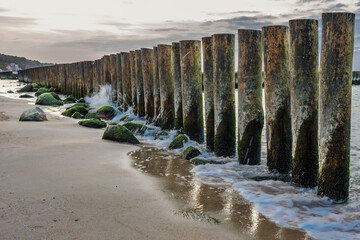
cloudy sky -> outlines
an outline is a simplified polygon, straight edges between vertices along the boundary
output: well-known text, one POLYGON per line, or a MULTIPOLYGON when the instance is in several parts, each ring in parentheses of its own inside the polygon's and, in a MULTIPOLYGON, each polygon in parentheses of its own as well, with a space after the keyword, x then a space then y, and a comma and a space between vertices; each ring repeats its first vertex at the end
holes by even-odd
POLYGON ((151 47, 158 44, 188 39, 196 39, 216 33, 236 33, 238 29, 243 28, 260 29, 263 25, 284 24, 288 25, 288 20, 296 18, 313 18, 321 20, 321 12, 338 11, 348 11, 356 13, 356 22, 354 64, 354 70, 360 70, 360 0, 229 0, 214 1, 208 0, 86 0, 21 0, 11 1, 0 0, 0 53, 20 56, 45 62, 62 63, 96 59, 106 54, 132 50, 144 47, 151 47))

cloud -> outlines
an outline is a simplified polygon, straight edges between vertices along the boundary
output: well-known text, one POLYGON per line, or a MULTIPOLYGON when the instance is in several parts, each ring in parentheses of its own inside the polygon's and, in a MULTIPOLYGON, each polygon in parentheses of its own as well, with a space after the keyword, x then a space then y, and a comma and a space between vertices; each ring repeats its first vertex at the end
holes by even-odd
MULTIPOLYGON (((32 18, 13 17, 0 15, 0 20, 1 24, 0 28, 4 28, 19 27, 23 27, 27 26, 34 25, 36 24, 36 20, 32 18)), ((0 11, 1 13, 1 9, 0 11)))

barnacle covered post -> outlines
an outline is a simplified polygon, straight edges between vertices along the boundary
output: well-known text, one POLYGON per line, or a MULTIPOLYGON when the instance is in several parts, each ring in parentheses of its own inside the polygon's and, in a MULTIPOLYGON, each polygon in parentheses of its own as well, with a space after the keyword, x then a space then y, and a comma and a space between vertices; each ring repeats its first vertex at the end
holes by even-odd
POLYGON ((291 128, 290 105, 290 91, 289 87, 290 83, 289 56, 289 30, 287 26, 278 26, 267 26, 262 28, 264 63, 264 79, 265 97, 266 127, 267 153, 267 164, 270 170, 276 170, 280 173, 286 174, 290 172, 292 163, 292 143, 291 128))
POLYGON ((153 76, 153 49, 143 48, 141 50, 142 65, 144 90, 144 95, 145 115, 147 120, 152 121, 154 117, 154 97, 153 90, 154 92, 153 83, 154 83, 153 76))
POLYGON ((206 145, 209 150, 214 151, 214 100, 213 83, 214 85, 213 76, 213 50, 212 45, 213 47, 212 37, 203 37, 202 40, 203 65, 203 75, 204 93, 205 113, 206 145))
POLYGON ((135 60, 135 51, 130 51, 130 61, 131 79, 132 97, 133 111, 136 115, 137 113, 137 84, 136 77, 135 60))
POLYGON ((121 60, 122 74, 123 94, 123 107, 126 112, 132 105, 131 101, 132 101, 131 83, 130 68, 130 53, 126 52, 121 52, 121 60))
POLYGON ((216 34, 212 36, 213 40, 213 54, 214 86, 214 114, 215 118, 214 125, 215 132, 214 139, 214 151, 216 155, 226 157, 235 155, 236 141, 235 103, 235 34, 216 34))
POLYGON ((183 126, 184 133, 188 135, 190 139, 202 143, 204 140, 203 109, 202 98, 202 82, 201 59, 201 41, 195 40, 185 40, 180 42, 180 51, 181 73, 182 95, 182 104, 183 126))
POLYGON ((122 78, 122 74, 121 59, 121 55, 122 54, 118 53, 116 55, 116 67, 117 85, 117 103, 119 108, 122 108, 123 104, 123 93, 122 78))
POLYGON ((244 30, 240 29, 238 32, 238 159, 241 164, 255 165, 260 164, 261 156, 261 136, 264 120, 264 116, 262 104, 262 52, 261 31, 257 30, 244 30))
POLYGON ((181 76, 180 55, 180 44, 177 42, 173 42, 172 45, 172 56, 171 54, 174 79, 174 98, 175 118, 175 128, 180 130, 183 126, 182 101, 182 89, 181 76))
POLYGON ((291 116, 292 138, 292 153, 293 157, 292 164, 292 180, 296 183, 308 187, 313 187, 317 186, 318 178, 318 91, 319 84, 318 57, 318 21, 313 19, 298 19, 289 21, 290 31, 290 62, 291 84, 290 90, 291 96, 291 116))
POLYGON ((354 40, 354 33, 355 15, 351 13, 322 13, 322 42, 321 46, 320 77, 319 112, 319 171, 318 194, 322 196, 326 196, 337 201, 347 201, 349 193, 350 150, 351 85, 352 67, 354 40))
POLYGON ((154 115, 155 119, 154 120, 154 124, 158 126, 160 125, 161 110, 160 93, 159 73, 158 58, 158 47, 153 47, 153 67, 154 91, 154 115))
POLYGON ((143 76, 142 67, 141 50, 135 50, 135 66, 136 78, 137 98, 137 112, 139 117, 144 117, 145 115, 145 104, 144 99, 143 76))
POLYGON ((174 82, 172 70, 171 57, 171 45, 160 44, 158 47, 159 81, 160 85, 161 119, 161 129, 173 129, 175 126, 175 122, 174 99, 174 82))
POLYGON ((111 54, 110 57, 110 70, 111 88, 112 101, 114 104, 117 100, 117 84, 116 65, 116 54, 111 54))

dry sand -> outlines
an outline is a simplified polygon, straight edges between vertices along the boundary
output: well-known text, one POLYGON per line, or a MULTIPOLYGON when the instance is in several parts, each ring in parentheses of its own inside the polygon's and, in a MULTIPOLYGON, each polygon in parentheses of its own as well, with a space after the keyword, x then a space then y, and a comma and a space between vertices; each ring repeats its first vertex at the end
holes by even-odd
POLYGON ((19 122, 18 119, 22 112, 31 107, 25 100, 10 99, 0 95, 0 239, 142 239, 241 239, 240 234, 227 230, 222 224, 218 225, 186 219, 173 214, 179 207, 168 199, 156 179, 143 174, 131 167, 132 161, 127 155, 128 151, 135 150, 136 146, 121 144, 101 139, 103 130, 85 128, 77 125, 75 120, 47 114, 48 122, 19 122))

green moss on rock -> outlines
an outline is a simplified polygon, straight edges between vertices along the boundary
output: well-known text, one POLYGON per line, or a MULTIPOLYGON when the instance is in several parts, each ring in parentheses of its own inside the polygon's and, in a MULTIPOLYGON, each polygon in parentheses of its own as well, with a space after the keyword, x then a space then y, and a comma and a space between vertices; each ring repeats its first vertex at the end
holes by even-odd
POLYGON ((51 87, 49 90, 49 92, 56 92, 56 88, 55 87, 51 87))
POLYGON ((35 96, 39 96, 44 93, 48 93, 50 91, 48 89, 44 88, 40 88, 40 90, 39 88, 35 94, 35 96))
POLYGON ((115 126, 119 123, 114 122, 110 122, 112 123, 109 123, 109 125, 115 126))
POLYGON ((71 95, 69 95, 69 97, 68 95, 64 101, 64 103, 76 103, 77 101, 77 99, 71 95))
POLYGON ((58 96, 59 95, 53 92, 51 92, 51 94, 55 99, 60 100, 62 99, 58 96))
POLYGON ((79 125, 91 128, 104 128, 108 125, 105 122, 95 118, 91 119, 90 119, 79 121, 78 123, 79 125))
POLYGON ((169 137, 169 131, 163 130, 161 130, 157 132, 154 139, 156 140, 159 139, 163 139, 167 137, 168 135, 169 137))
POLYGON ((18 97, 20 98, 34 98, 34 97, 28 94, 23 94, 18 97))
POLYGON ((121 142, 125 142, 133 144, 137 144, 140 143, 130 130, 125 127, 121 125, 111 126, 110 124, 105 130, 103 135, 103 139, 113 140, 114 141, 121 142))
POLYGON ((195 165, 199 165, 212 164, 224 164, 224 162, 220 162, 212 160, 207 160, 198 158, 194 158, 190 160, 190 164, 191 163, 195 165))
POLYGON ((115 116, 116 112, 115 114, 115 109, 111 106, 103 106, 97 110, 96 113, 100 118, 108 119, 112 119, 115 116))
POLYGON ((130 130, 133 134, 138 135, 142 135, 140 136, 144 135, 146 130, 150 130, 153 128, 150 128, 144 125, 136 123, 128 122, 126 123, 124 123, 123 126, 124 126, 130 130))
POLYGON ((124 121, 125 119, 129 117, 129 115, 124 115, 126 116, 121 117, 119 121, 124 121))
POLYGON ((15 93, 11 90, 8 90, 7 93, 15 93))
POLYGON ((51 95, 53 94, 48 93, 44 93, 37 98, 36 103, 36 104, 41 105, 56 106, 63 105, 63 102, 60 100, 58 100, 51 95))
POLYGON ((170 144, 169 147, 171 149, 178 149, 183 147, 184 145, 184 143, 188 142, 188 137, 183 134, 178 135, 170 144))
POLYGON ((84 99, 85 98, 79 98, 81 99, 77 100, 77 103, 86 103, 84 99))
POLYGON ((32 84, 28 84, 26 85, 20 89, 16 91, 19 92, 31 92, 33 88, 33 85, 32 84))
POLYGON ((80 114, 82 113, 76 112, 74 113, 73 113, 71 117, 75 119, 83 119, 84 117, 84 115, 80 114))
POLYGON ((72 107, 69 109, 63 112, 62 111, 62 115, 70 117, 76 112, 78 112, 83 115, 86 115, 88 113, 88 109, 82 106, 77 106, 79 107, 72 107))
POLYGON ((32 83, 32 87, 33 89, 35 88, 38 89, 42 87, 40 85, 36 83, 32 83))
POLYGON ((81 106, 87 108, 89 108, 89 105, 85 103, 77 103, 71 106, 66 108, 66 110, 67 110, 73 107, 77 107, 81 106))
POLYGON ((201 153, 198 148, 192 147, 194 146, 190 146, 186 148, 183 153, 185 159, 188 160, 189 160, 200 155, 201 153))
POLYGON ((85 117, 87 119, 92 119, 93 118, 100 119, 97 114, 93 112, 90 112, 86 114, 85 117))

